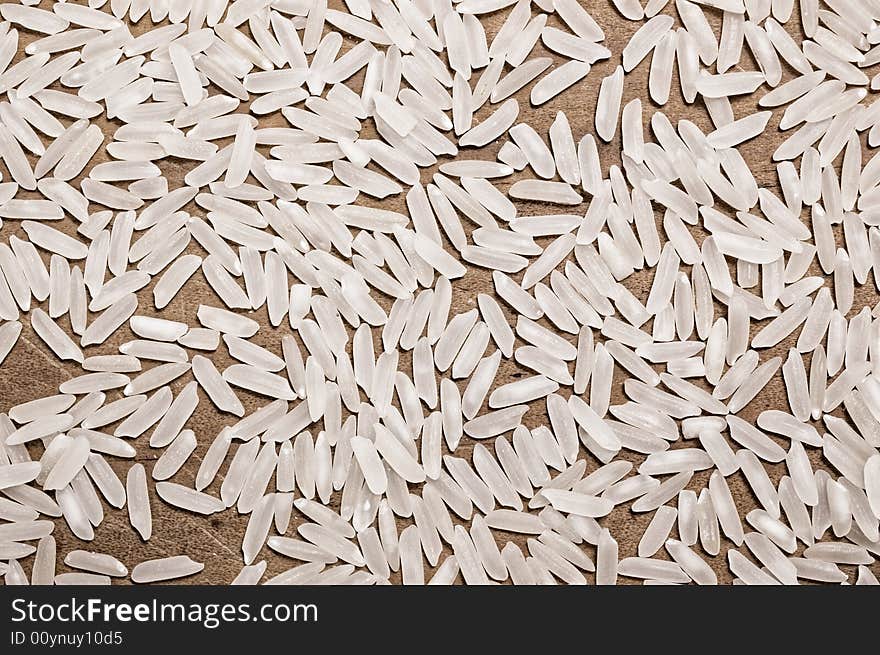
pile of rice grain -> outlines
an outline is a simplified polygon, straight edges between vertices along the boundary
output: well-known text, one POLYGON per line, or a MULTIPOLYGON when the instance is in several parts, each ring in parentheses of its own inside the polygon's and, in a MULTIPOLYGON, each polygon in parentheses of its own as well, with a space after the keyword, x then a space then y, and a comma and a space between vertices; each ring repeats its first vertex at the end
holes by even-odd
POLYGON ((871 0, 612 0, 605 6, 573 0, 97 0, 0 4, 0 362, 0 573, 8 584, 110 584, 113 580, 253 584, 618 584, 801 584, 878 584, 880 549, 880 116, 880 6, 871 0))

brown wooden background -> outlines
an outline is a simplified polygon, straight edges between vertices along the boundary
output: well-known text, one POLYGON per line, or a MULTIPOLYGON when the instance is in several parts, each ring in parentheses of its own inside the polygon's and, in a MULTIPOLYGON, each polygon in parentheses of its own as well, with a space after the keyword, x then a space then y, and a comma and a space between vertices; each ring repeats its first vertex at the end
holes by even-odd
MULTIPOLYGON (((219 584, 231 582, 243 565, 240 547, 248 516, 239 515, 234 508, 212 517, 197 516, 165 505, 151 490, 153 537, 144 544, 128 523, 127 511, 105 507, 106 514, 93 542, 85 543, 72 536, 63 520, 57 520, 54 535, 58 543, 58 572, 68 570, 61 561, 68 551, 81 548, 110 553, 130 567, 146 559, 185 554, 205 564, 205 571, 181 582, 196 584, 219 584)), ((584 80, 539 108, 529 104, 531 84, 515 95, 520 105, 519 122, 528 122, 543 136, 559 111, 567 113, 576 142, 586 132, 594 132, 593 118, 599 83, 618 66, 623 48, 642 23, 623 19, 606 0, 580 1, 604 30, 612 58, 596 64, 584 80)), ((13 405, 56 393, 59 384, 81 372, 77 366, 59 362, 31 330, 28 317, 21 316, 24 327, 20 341, 0 368, 0 411, 7 412, 13 405)), ((707 133, 714 129, 701 102, 684 104, 675 72, 670 100, 662 109, 651 101, 647 92, 650 56, 626 76, 623 104, 636 97, 642 98, 646 140, 651 139, 649 120, 654 111, 663 111, 674 125, 681 119, 691 120, 707 133)), ((777 109, 762 136, 739 147, 760 185, 781 195, 771 154, 788 134, 776 130, 782 111, 777 109)), ((236 417, 220 414, 200 390, 201 403, 188 425, 197 434, 199 448, 172 480, 192 487, 200 458, 222 427, 236 422, 236 417)), ((222 305, 198 271, 159 316, 197 326, 196 311, 199 303, 222 305)), ((638 542, 654 513, 634 514, 622 505, 601 521, 618 541, 620 558, 635 555, 638 542)), ((470 266, 466 276, 454 282, 452 315, 475 308, 477 293, 493 293, 490 272, 470 266)), ((739 416, 752 423, 762 410, 788 407, 780 372, 739 416)), ((280 336, 292 332, 286 319, 278 329, 270 327, 265 307, 248 314, 263 326, 252 341, 280 355, 280 336)), ((758 504, 738 472, 727 479, 742 517, 758 504)), ((182 185, 183 176, 197 163, 169 158, 158 162, 172 189, 182 185)), ((86 356, 117 353, 119 345, 136 337, 124 326, 102 345, 86 348, 86 356)), ((536 203, 517 202, 520 215, 585 212, 588 204, 575 208, 556 208, 536 203)), ((265 547, 258 558, 269 561, 265 579, 301 563, 282 557, 265 547)), ((624 283, 644 303, 653 277, 653 271, 638 271, 624 283)), ((605 177, 610 166, 620 163, 620 129, 613 141, 599 146, 605 177)), ((136 440, 137 458, 149 470, 164 450, 149 448, 148 433, 136 440)), ((705 557, 724 584, 731 581, 725 553, 732 544, 722 537, 722 552, 717 558, 705 557)), ((529 373, 511 359, 501 361, 496 386, 529 373)), ((758 97, 768 90, 763 86, 756 94, 733 101, 735 116, 741 118, 756 110, 758 97)), ((857 288, 852 317, 865 305, 877 304, 876 289, 870 284, 857 288)), ((510 9, 481 17, 490 43, 510 9)), ((460 157, 494 159, 503 141, 478 149, 462 149, 460 157)), ((138 314, 157 315, 151 300, 155 280, 140 292, 138 314)), ((362 195, 356 201, 406 212, 403 196, 377 201, 362 195)), ((524 423, 531 428, 548 422, 541 401, 524 416, 524 423)), ((236 389, 249 414, 270 400, 236 389)), ((784 356, 796 339, 797 333, 774 348, 760 352, 762 361, 776 355, 784 356)), ((613 383, 612 404, 626 402, 621 386, 626 377, 618 367, 613 383)), ((528 555, 525 537, 495 531, 499 547, 512 540, 528 555)), ((103 128, 106 145, 121 122, 100 116, 94 121, 103 128)), ((211 357, 220 371, 233 362, 222 344, 211 357)), ((0 236, 5 241, 13 234, 24 237, 19 221, 5 221, 0 236)), ((553 56, 554 67, 566 62, 538 42, 530 57, 553 56)), ((259 117, 261 127, 287 125, 280 113, 259 117)), ((708 484, 708 471, 696 474, 688 487, 698 492, 708 484)), ((122 481, 132 462, 108 458, 122 481)), ((455 454, 469 459, 474 442, 465 436, 455 454)), ((14 61, 23 58, 23 47, 38 36, 21 29, 20 50, 14 61)), ((531 177, 528 171, 495 182, 503 191, 521 177, 531 177)), ((705 9, 717 36, 720 32, 721 12, 705 9)), ((765 466, 775 482, 786 473, 784 464, 765 466)), ((148 15, 130 29, 136 35, 152 27, 148 15)), ((74 235, 77 223, 68 219, 52 225, 74 235)), ((800 40, 797 6, 787 28, 800 40)), ((745 46, 740 67, 750 71, 756 67, 745 46)), ((287 535, 292 537, 303 518, 295 509, 287 535)), ((487 103, 475 117, 475 125, 498 107, 487 103)), ((207 493, 217 494, 229 458, 207 493)), ((644 457, 624 450, 618 457, 638 464, 644 457)), ((401 353, 400 370, 411 372, 410 353, 401 353)), ((185 375, 170 385, 176 395, 191 376, 185 375)), ((814 465, 821 466, 821 451, 808 447, 814 465)), ((437 166, 422 170, 422 182, 427 184, 437 166)), ((204 250, 193 241, 187 251, 205 256, 204 250)), ((600 464, 588 453, 588 474, 600 464)), ((366 120, 363 136, 373 135, 372 121, 366 120)), ((102 146, 93 163, 109 159, 102 146)), ((193 202, 186 209, 196 215, 205 215, 193 202)), ((552 14, 547 25, 565 28, 552 14)), ((663 12, 677 17, 674 6, 671 1, 663 12)), ((793 71, 784 63, 784 80, 791 79, 793 71)), ((343 8, 341 0, 329 0, 330 8, 343 8)), ((359 90, 361 73, 350 81, 359 90)), ((344 51, 357 42, 346 37, 344 51)), ((387 310, 391 306, 386 297, 378 299, 387 310)), ((619 583, 636 583, 640 581, 620 577, 619 583)), ((339 494, 335 493, 332 504, 338 510, 339 494)), ((120 395, 116 390, 108 395, 108 402, 120 395)), ((595 547, 584 546, 594 560, 595 547)), ((662 212, 656 214, 662 235, 662 212)), ((58 324, 69 330, 66 316, 58 324)), ((32 558, 23 562, 28 573, 32 558)), ((697 240, 705 233, 696 227, 697 240)), ((399 583, 399 574, 393 574, 392 582, 399 583)), ((401 531, 409 522, 399 521, 401 531)), ((724 308, 716 305, 716 317, 724 308)), ((465 223, 468 233, 475 226, 465 223)), ((247 111, 246 102, 237 111, 247 111)), ((755 324, 755 333, 765 322, 755 324)), ((817 266, 810 274, 821 274, 817 266)), ((663 549, 655 557, 666 556, 663 549)))

